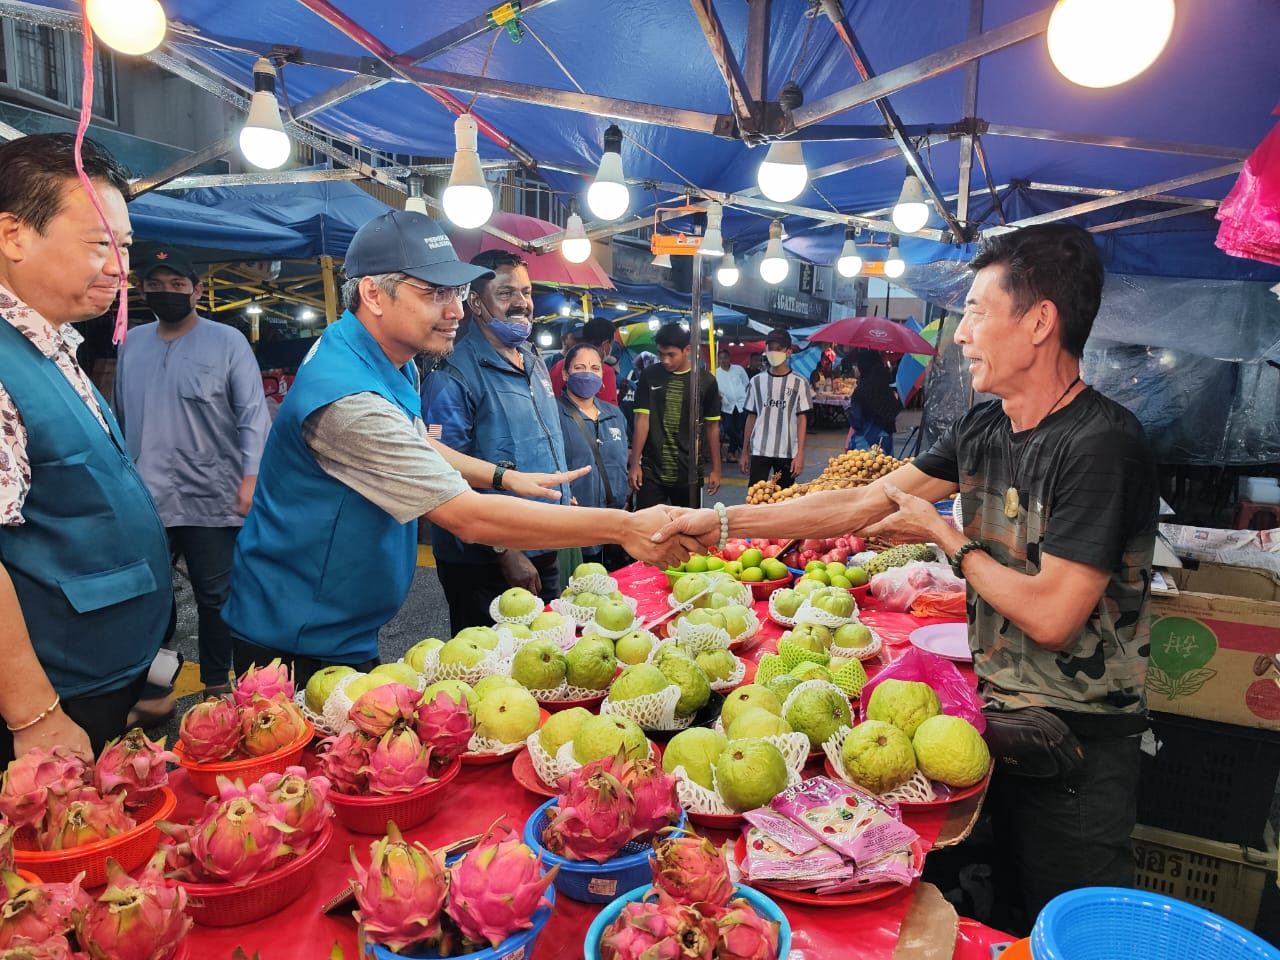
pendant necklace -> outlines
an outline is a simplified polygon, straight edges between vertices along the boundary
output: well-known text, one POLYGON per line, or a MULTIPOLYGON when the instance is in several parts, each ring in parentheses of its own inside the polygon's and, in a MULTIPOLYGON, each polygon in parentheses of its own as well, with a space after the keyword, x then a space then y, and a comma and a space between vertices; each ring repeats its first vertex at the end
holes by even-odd
MULTIPOLYGON (((1023 458, 1030 443, 1024 443, 1019 451, 1017 462, 1014 461, 1012 447, 1012 423, 1010 423, 1010 431, 1006 438, 1007 459, 1010 465, 1010 485, 1006 491, 1004 499, 1004 512, 1007 518, 1014 521, 1018 518, 1021 505, 1017 487, 1018 483, 1017 479, 1023 458)), ((1076 385, 1082 381, 1078 375, 1068 386, 1041 420, 1046 418, 1053 413, 1076 385)))

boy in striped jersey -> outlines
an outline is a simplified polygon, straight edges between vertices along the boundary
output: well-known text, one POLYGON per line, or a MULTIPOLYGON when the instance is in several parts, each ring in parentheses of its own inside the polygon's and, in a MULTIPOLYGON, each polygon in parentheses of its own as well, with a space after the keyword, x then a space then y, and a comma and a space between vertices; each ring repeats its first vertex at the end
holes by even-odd
POLYGON ((747 414, 740 464, 743 473, 749 472, 750 485, 780 474, 779 487, 792 486, 803 469, 808 411, 813 407, 809 382, 790 368, 788 362, 793 342, 788 332, 780 329, 771 332, 766 339, 767 370, 754 376, 748 386, 745 409, 747 414))

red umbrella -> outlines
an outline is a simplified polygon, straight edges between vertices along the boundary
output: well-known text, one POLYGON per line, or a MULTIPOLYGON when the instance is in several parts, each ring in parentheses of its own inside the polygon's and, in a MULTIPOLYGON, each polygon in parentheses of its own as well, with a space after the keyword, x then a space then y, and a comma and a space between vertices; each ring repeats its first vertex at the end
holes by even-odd
MULTIPOLYGON (((450 225, 447 232, 460 259, 469 260, 480 252, 488 250, 505 250, 520 254, 527 260, 531 280, 538 283, 583 287, 613 289, 613 284, 608 275, 592 256, 580 264, 569 263, 557 250, 542 254, 533 254, 506 240, 482 230, 463 230, 450 225)), ((519 240, 530 241, 561 232, 562 228, 552 223, 537 218, 506 212, 496 212, 487 225, 494 227, 519 240)))
POLYGON ((908 327, 887 318, 869 316, 865 317, 847 317, 831 322, 808 335, 808 341, 838 344, 892 353, 933 355, 937 352, 929 343, 908 327))

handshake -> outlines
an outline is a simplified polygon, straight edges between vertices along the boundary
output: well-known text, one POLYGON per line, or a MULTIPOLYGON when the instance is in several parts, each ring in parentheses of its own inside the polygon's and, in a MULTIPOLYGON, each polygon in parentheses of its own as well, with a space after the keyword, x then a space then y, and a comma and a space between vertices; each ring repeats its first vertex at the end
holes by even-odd
POLYGON ((660 505, 625 515, 628 519, 619 533, 619 543, 636 559, 663 568, 674 566, 684 561, 693 554, 703 552, 718 545, 720 534, 720 517, 714 509, 695 509, 660 505))

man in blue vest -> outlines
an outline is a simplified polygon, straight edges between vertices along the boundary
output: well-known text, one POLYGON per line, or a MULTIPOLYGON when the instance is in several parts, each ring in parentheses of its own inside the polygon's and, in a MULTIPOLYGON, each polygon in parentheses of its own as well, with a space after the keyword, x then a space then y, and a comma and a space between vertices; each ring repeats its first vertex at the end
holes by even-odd
POLYGON ((222 613, 233 634, 236 669, 277 656, 292 662, 300 685, 324 665, 339 663, 367 670, 378 661, 378 630, 397 613, 409 590, 416 564, 417 518, 422 515, 466 541, 521 550, 589 545, 607 529, 633 556, 658 564, 688 556, 695 542, 689 537, 656 549, 650 535, 667 520, 665 509, 633 514, 536 503, 514 497, 485 497, 471 487, 558 500, 558 486, 584 473, 526 473, 458 453, 430 438, 422 421, 414 358, 419 352, 441 357, 451 351, 471 282, 492 275, 492 270, 460 262, 438 223, 421 214, 393 210, 359 229, 347 250, 343 299, 346 311, 312 349, 279 410, 261 464, 252 508, 236 544, 231 593, 222 613))
POLYGON ((82 339, 70 324, 105 314, 119 292, 132 232, 124 197, 128 182, 124 170, 101 148, 85 140, 82 153, 84 180, 77 175, 73 135, 43 133, 0 145, 0 436, 0 709, 7 731, 0 731, 0 765, 34 748, 63 745, 87 756, 121 733, 169 623, 172 598, 166 531, 107 404, 75 361, 75 349, 82 339))

